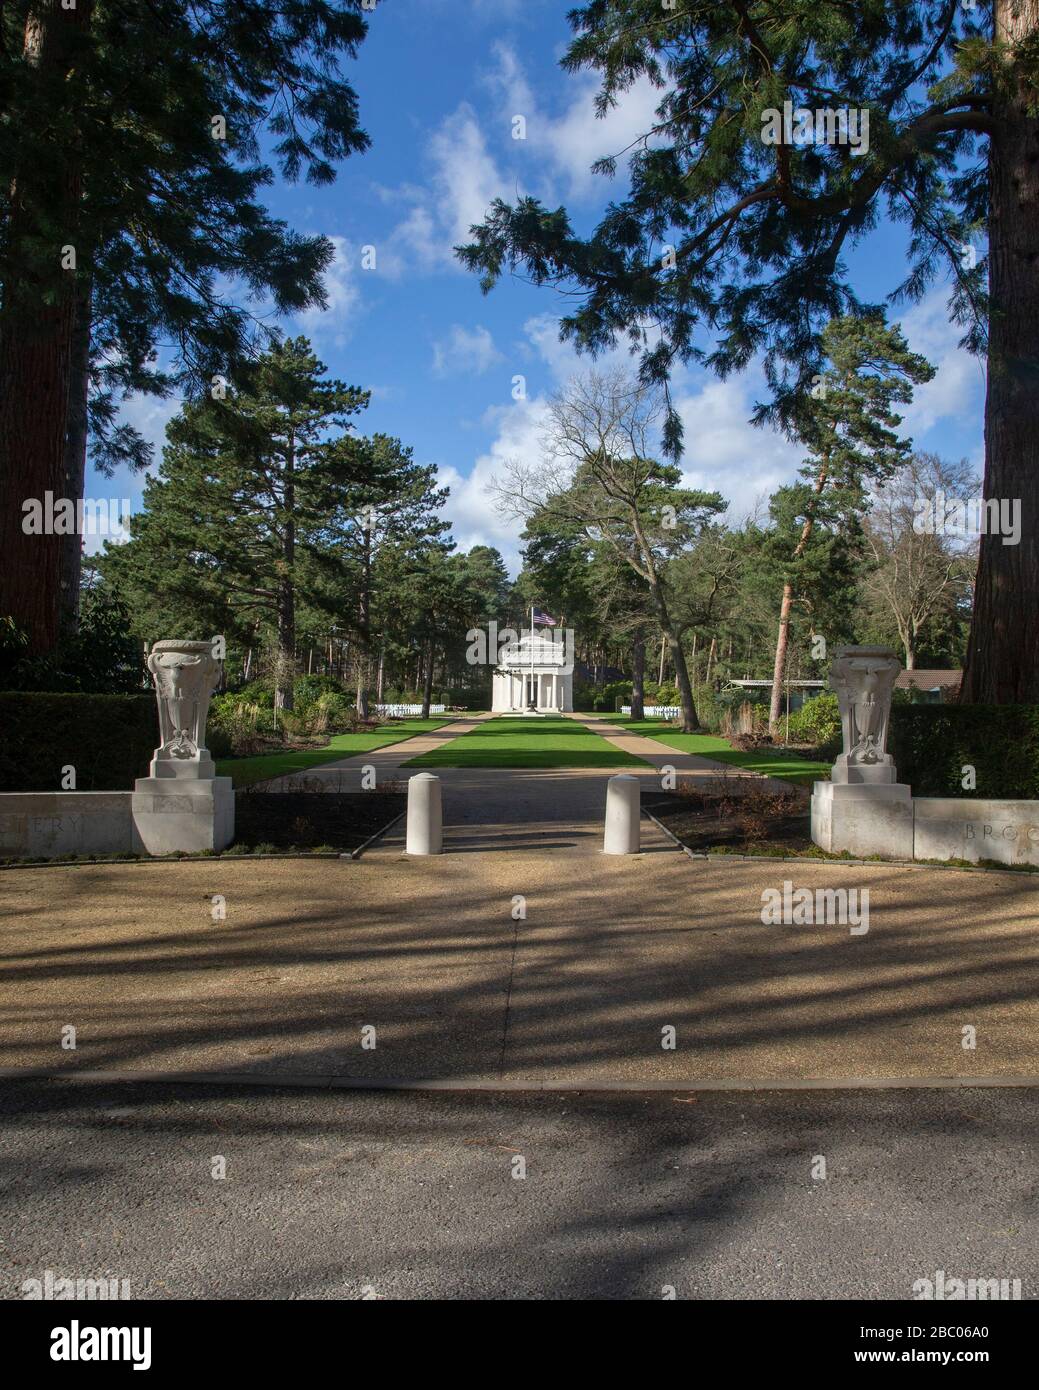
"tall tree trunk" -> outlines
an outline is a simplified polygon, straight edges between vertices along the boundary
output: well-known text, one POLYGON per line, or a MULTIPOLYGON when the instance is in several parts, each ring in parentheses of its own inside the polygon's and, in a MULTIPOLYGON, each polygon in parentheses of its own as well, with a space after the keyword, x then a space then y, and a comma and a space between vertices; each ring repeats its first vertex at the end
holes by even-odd
POLYGON ((421 718, 427 720, 430 716, 430 709, 433 685, 435 660, 435 644, 431 637, 428 648, 428 657, 423 694, 421 718))
POLYGON ((684 652, 672 625, 665 596, 662 591, 659 580, 654 571, 650 583, 651 596, 657 613, 658 621, 666 639, 675 671, 683 712, 683 732, 694 732, 700 727, 684 652))
POLYGON ((285 518, 282 553, 283 572, 279 583, 277 653, 275 702, 277 707, 290 711, 294 709, 295 636, 294 546, 295 536, 294 435, 290 426, 288 433, 284 490, 283 495, 285 518))
MULTIPOLYGON (((789 627, 793 596, 793 581, 787 581, 784 585, 775 655, 769 719, 770 732, 776 734, 782 715, 782 698, 789 638, 789 627)), ((815 503, 825 487, 829 476, 829 458, 823 458, 813 486, 814 495, 808 506, 798 541, 792 554, 791 562, 796 563, 804 553, 814 528, 815 512, 815 503)))
MULTIPOLYGON (((55 139, 52 158, 43 165, 19 167, 11 187, 4 239, 8 264, 15 267, 11 281, 3 285, 0 324, 0 617, 8 615, 28 634, 30 652, 43 654, 58 642, 62 605, 61 581, 65 536, 25 533, 23 504, 33 498, 44 504, 47 491, 61 498, 66 474, 66 428, 69 410, 78 277, 86 273, 91 249, 78 241, 81 171, 75 142, 55 139), (78 269, 62 267, 64 246, 75 247, 78 269)), ((52 115, 58 129, 62 128, 65 101, 74 101, 78 84, 68 81, 76 63, 76 35, 90 24, 93 0, 81 0, 75 8, 64 9, 60 0, 35 0, 26 20, 23 53, 29 80, 57 106, 52 115)))
MULTIPOLYGON (((658 685, 662 685, 664 681, 666 644, 666 639, 662 634, 659 664, 658 685)), ((695 641, 695 633, 694 635, 694 643, 695 641)))
POLYGON ((782 697, 789 638, 790 616, 793 598, 793 588, 791 582, 786 582, 783 588, 778 633, 775 652, 769 719, 770 730, 774 732, 778 729, 782 711, 782 697))
POLYGON ((665 594, 657 569, 653 551, 644 531, 636 508, 630 508, 632 528, 640 550, 646 578, 661 630, 667 641, 674 667, 683 710, 683 732, 694 732, 700 727, 684 652, 678 635, 672 624, 665 594))
POLYGON ((371 579, 372 565, 372 548, 371 527, 366 524, 364 528, 361 585, 358 616, 358 645, 356 711, 358 718, 365 720, 369 719, 370 633, 371 579))
POLYGON ((643 629, 639 629, 634 635, 633 644, 633 670, 631 716, 633 720, 644 720, 645 652, 645 637, 643 629))
POLYGON ((986 456, 984 498, 1021 503, 1021 537, 1018 545, 1004 545, 1000 535, 982 534, 973 614, 960 698, 963 703, 1039 703, 1039 436, 1036 429, 1036 401, 1039 396, 1039 283, 1036 258, 1039 245, 1039 119, 1027 109, 1035 94, 1030 80, 1039 33, 1039 0, 994 0, 994 29, 997 42, 1005 45, 1011 59, 994 86, 993 111, 996 129, 990 140, 989 258, 990 314, 985 424, 986 456))
MULTIPOLYGON (((84 497, 87 447, 91 316, 91 283, 86 279, 77 296, 75 324, 70 375, 70 390, 64 454, 64 475, 61 495, 72 500, 84 497)), ((60 631, 62 636, 73 636, 78 632, 82 567, 82 538, 77 530, 73 534, 62 537, 60 584, 60 631)))

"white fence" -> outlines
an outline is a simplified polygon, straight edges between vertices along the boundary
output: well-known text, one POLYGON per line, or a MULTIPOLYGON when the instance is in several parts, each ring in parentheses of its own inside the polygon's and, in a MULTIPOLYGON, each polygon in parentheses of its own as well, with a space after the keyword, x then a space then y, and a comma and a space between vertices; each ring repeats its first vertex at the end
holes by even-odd
MULTIPOLYGON (((375 710, 380 716, 402 717, 421 716, 423 708, 421 704, 380 704, 375 705, 375 710)), ((445 704, 431 704, 429 708, 430 716, 445 713, 445 704)))
MULTIPOLYGON (((654 718, 671 719, 681 716, 682 712, 681 707, 669 706, 644 705, 644 714, 645 718, 654 718)), ((631 705, 623 705, 620 713, 627 715, 631 715, 631 705)))

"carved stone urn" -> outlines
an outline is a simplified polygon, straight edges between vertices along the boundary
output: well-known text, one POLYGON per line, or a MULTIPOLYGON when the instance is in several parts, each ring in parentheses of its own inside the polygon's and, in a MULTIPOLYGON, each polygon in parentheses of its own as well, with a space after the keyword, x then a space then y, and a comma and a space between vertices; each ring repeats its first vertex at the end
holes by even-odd
POLYGON ((210 698, 220 678, 223 663, 213 655, 213 642, 169 639, 154 643, 146 664, 153 677, 158 704, 161 744, 155 751, 151 767, 152 777, 210 777, 214 775, 213 764, 205 745, 205 728, 210 698))
POLYGON ((837 696, 842 725, 843 750, 836 760, 832 774, 833 783, 887 784, 896 782, 896 771, 893 759, 886 749, 893 687, 902 667, 898 658, 889 648, 849 646, 838 648, 829 681, 837 696))

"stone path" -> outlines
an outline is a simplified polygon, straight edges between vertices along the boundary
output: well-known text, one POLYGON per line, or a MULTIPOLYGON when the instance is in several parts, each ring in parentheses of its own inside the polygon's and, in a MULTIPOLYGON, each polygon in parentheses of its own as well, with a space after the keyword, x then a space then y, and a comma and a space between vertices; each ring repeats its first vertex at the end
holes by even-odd
POLYGON ((305 772, 287 774, 256 786, 264 791, 276 792, 297 789, 312 778, 337 790, 360 791, 364 766, 373 766, 376 770, 377 786, 395 778, 402 764, 440 747, 474 728, 492 716, 487 713, 467 715, 430 731, 370 750, 334 759, 327 763, 308 768, 305 772))
POLYGON ((589 728, 593 728, 609 742, 625 752, 649 762, 657 770, 669 765, 674 767, 684 780, 690 780, 698 784, 715 783, 721 778, 734 790, 742 790, 749 784, 765 784, 770 790, 789 792, 792 784, 781 779, 766 776, 738 766, 699 755, 685 753, 653 738, 626 730, 623 726, 611 724, 606 717, 574 713, 567 716, 589 728))

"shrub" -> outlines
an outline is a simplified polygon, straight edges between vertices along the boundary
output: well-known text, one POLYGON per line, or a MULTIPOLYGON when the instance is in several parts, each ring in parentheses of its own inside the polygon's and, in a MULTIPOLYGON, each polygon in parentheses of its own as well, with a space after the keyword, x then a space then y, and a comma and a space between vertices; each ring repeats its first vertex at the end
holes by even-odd
POLYGON ((751 736, 764 733, 768 727, 767 710, 761 705, 745 700, 737 708, 727 707, 720 710, 719 729, 723 736, 730 737, 751 736))
POLYGON ((840 751, 842 738, 837 696, 832 692, 825 691, 806 700, 800 709, 791 713, 789 720, 789 738, 791 742, 809 744, 817 748, 825 756, 835 756, 840 751))
POLYGON ((293 683, 293 701, 296 713, 304 713, 323 699, 333 698, 346 699, 345 692, 341 682, 323 673, 297 676, 293 683))
POLYGON ((211 702, 207 726, 207 744, 214 758, 249 755, 263 751, 276 735, 273 706, 267 707, 252 700, 244 691, 214 696, 211 702))
POLYGON ((645 700, 647 704, 656 704, 666 706, 677 706, 681 704, 681 698, 677 686, 672 683, 666 683, 660 684, 654 681, 647 680, 644 687, 645 691, 645 700))
POLYGON ((1039 800, 1039 705, 959 705, 899 704, 892 711, 890 748, 895 760, 899 781, 909 783, 915 796, 974 797, 1039 800), (976 789, 963 788, 963 767, 970 765, 976 769, 976 789))
POLYGON ((132 790, 135 778, 147 775, 148 764, 159 742, 157 704, 153 694, 99 694, 27 692, 0 692, 0 791, 61 791, 63 766, 75 767, 77 791, 132 790))

